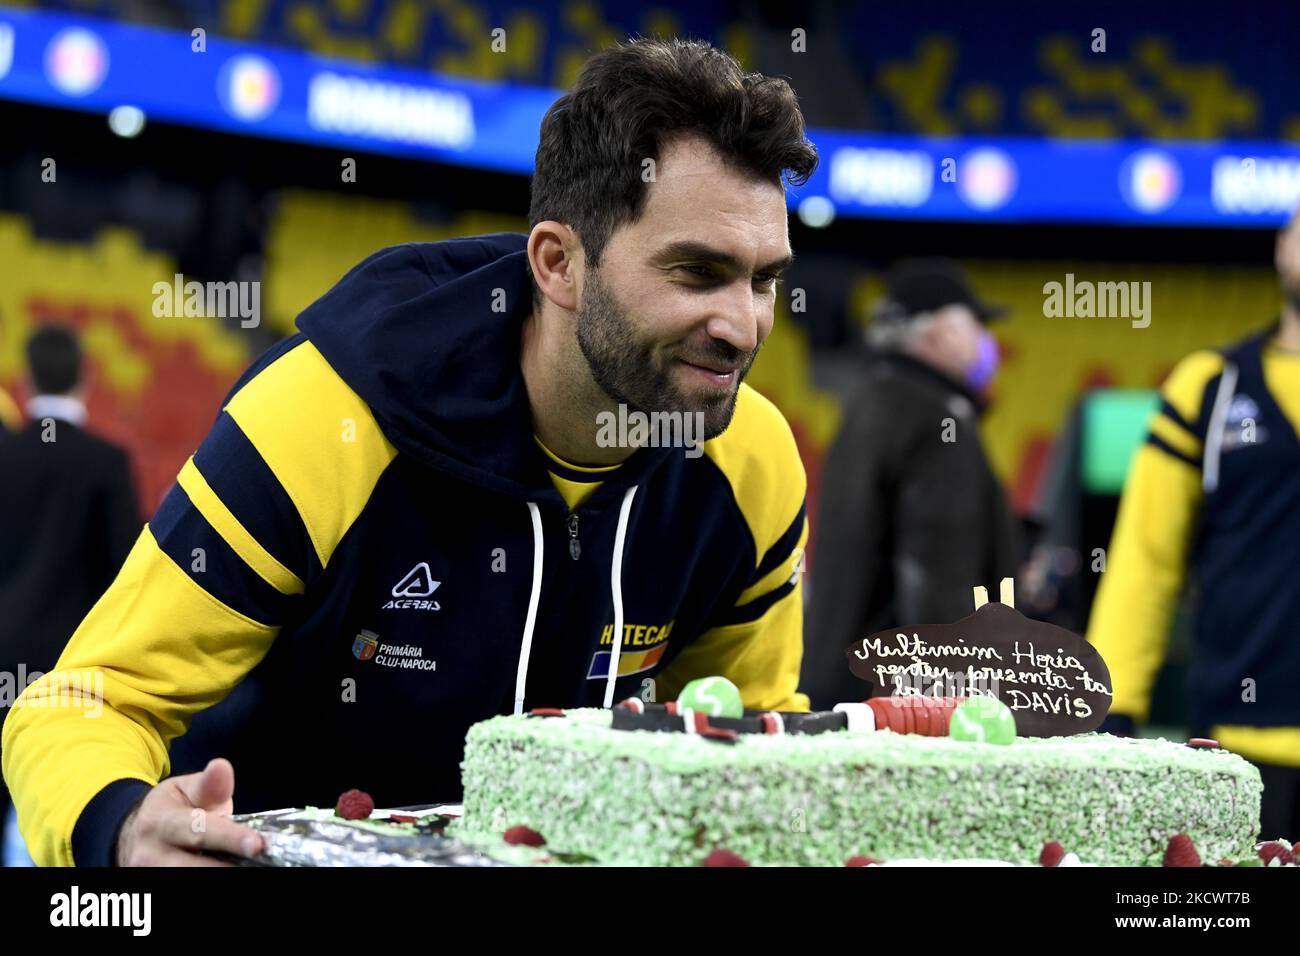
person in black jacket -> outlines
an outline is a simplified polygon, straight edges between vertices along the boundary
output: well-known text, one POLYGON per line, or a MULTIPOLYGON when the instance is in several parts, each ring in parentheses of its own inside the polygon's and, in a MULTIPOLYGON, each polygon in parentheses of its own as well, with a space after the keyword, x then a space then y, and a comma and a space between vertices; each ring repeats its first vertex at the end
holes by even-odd
MULTIPOLYGON (((35 333, 26 345, 33 398, 27 404, 28 425, 12 434, 0 433, 0 673, 0 721, 24 686, 54 666, 69 637, 116 574, 142 526, 125 451, 82 430, 86 414, 81 392, 81 353, 75 334, 61 327, 48 326, 35 333)), ((7 789, 0 783, 0 822, 7 814, 9 799, 7 789)))
POLYGON ((980 302, 957 263, 941 259, 902 260, 888 274, 886 298, 878 305, 867 337, 871 348, 864 374, 844 404, 844 422, 825 466, 817 537, 808 572, 809 608, 800 686, 817 710, 865 697, 869 686, 848 671, 845 648, 874 631, 895 626, 953 622, 973 612, 972 586, 993 586, 1016 571, 1020 556, 1019 529, 987 460, 978 432, 981 392, 992 379, 997 363, 996 343, 982 324, 1004 310, 980 302))

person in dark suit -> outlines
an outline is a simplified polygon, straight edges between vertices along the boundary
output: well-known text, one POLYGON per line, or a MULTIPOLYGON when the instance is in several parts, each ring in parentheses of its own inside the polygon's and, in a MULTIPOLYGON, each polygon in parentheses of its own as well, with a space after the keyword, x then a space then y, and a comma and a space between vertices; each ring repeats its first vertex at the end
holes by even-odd
MULTIPOLYGON (((79 342, 71 330, 49 325, 35 333, 26 344, 32 398, 27 402, 27 426, 12 433, 0 432, 0 719, 7 716, 11 705, 26 684, 53 668, 71 634, 118 572, 142 525, 125 451, 86 432, 79 342)), ((8 815, 8 789, 0 782, 0 822, 8 815)))

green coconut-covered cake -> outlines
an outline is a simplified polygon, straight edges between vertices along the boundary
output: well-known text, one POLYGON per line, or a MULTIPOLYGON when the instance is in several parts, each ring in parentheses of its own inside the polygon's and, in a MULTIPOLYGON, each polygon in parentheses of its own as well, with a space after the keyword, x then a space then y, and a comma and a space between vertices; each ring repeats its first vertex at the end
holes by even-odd
POLYGON ((1190 865, 1254 859, 1262 786, 1257 768, 1208 739, 1179 743, 1098 733, 1111 703, 1110 673, 1097 651, 1078 634, 1022 616, 1013 606, 1012 583, 1006 580, 998 603, 977 587, 975 613, 955 623, 887 629, 845 648, 846 666, 863 681, 863 700, 813 714, 746 711, 738 690, 722 677, 702 678, 665 705, 630 699, 612 709, 545 710, 485 720, 468 732, 462 770, 464 817, 451 827, 472 840, 522 832, 557 852, 622 864, 693 865, 720 860, 756 864, 840 866, 848 862, 980 861, 1017 864, 1190 865))
MULTIPOLYGON (((842 717, 842 727, 821 732, 740 732, 729 738, 699 732, 617 728, 618 710, 580 709, 535 716, 500 716, 477 724, 469 730, 463 764, 464 815, 450 830, 473 841, 522 827, 543 835, 549 850, 625 865, 700 865, 719 849, 754 864, 842 866, 851 859, 973 859, 1038 864, 1045 845, 1058 844, 1087 864, 1161 866, 1173 838, 1185 835, 1205 862, 1253 857, 1262 788, 1259 772, 1245 760, 1222 749, 1094 733, 993 742, 853 727, 844 712, 806 717, 842 717)), ((715 732, 729 720, 708 718, 715 732)))
POLYGON ((1210 740, 1139 739, 1098 732, 1108 712, 1112 691, 1107 665, 1083 638, 1055 626, 1026 619, 1011 607, 1010 582, 1004 582, 1003 603, 989 603, 978 588, 976 612, 958 623, 879 631, 845 649, 847 667, 864 682, 862 699, 814 713, 745 710, 740 690, 723 676, 699 678, 665 704, 630 698, 609 709, 535 708, 527 713, 489 718, 469 728, 462 763, 463 804, 424 818, 393 811, 373 818, 370 798, 350 790, 333 810, 286 811, 247 819, 267 836, 270 865, 813 865, 1152 865, 1295 865, 1297 850, 1284 840, 1256 844, 1263 782, 1256 767, 1210 740))

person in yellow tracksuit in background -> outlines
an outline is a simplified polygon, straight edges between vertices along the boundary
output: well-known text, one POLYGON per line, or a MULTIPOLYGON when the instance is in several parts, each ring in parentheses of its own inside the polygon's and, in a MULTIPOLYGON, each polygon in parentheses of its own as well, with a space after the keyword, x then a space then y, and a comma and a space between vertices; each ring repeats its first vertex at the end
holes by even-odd
POLYGON ((1111 715, 1101 729, 1122 734, 1148 719, 1153 682, 1163 660, 1173 614, 1185 581, 1193 584, 1194 638, 1190 687, 1192 735, 1212 737, 1259 767, 1264 784, 1260 839, 1300 839, 1300 215, 1278 234, 1275 257, 1285 299, 1279 321, 1270 329, 1220 351, 1199 351, 1179 362, 1162 389, 1162 403, 1131 466, 1087 635, 1109 665, 1114 691, 1111 715))
MULTIPOLYGON (((16 433, 21 430, 23 423, 22 413, 17 403, 4 388, 0 386, 0 437, 7 433, 16 433)), ((0 349, 4 346, 5 327, 3 313, 0 313, 0 349)))
POLYGON ((0 435, 6 432, 16 432, 22 427, 22 416, 15 401, 0 387, 0 435))

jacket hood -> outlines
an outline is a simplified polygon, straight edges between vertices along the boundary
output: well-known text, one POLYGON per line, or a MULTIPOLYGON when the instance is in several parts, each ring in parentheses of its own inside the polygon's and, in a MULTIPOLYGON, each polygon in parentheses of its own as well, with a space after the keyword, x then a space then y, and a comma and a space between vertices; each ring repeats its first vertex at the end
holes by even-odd
MULTIPOLYGON (((549 479, 543 457, 534 440, 532 415, 519 362, 521 325, 532 309, 525 250, 526 234, 498 233, 431 243, 412 243, 381 249, 354 267, 328 292, 300 314, 296 324, 348 386, 366 402, 388 439, 403 453, 480 486, 519 497, 561 500, 549 479)), ((657 458, 657 449, 640 449, 611 478, 611 484, 631 480, 657 458)))

